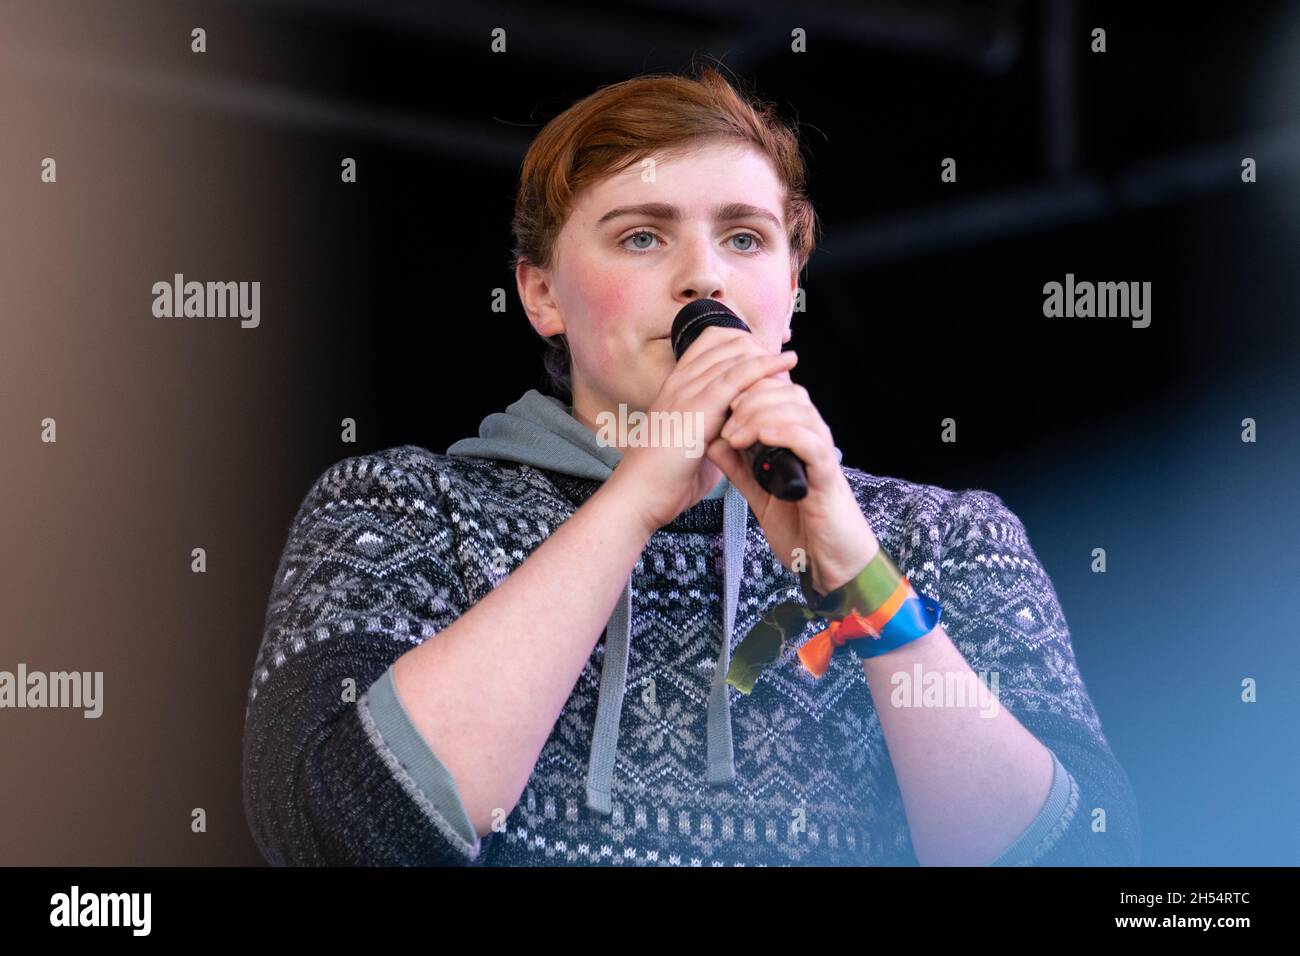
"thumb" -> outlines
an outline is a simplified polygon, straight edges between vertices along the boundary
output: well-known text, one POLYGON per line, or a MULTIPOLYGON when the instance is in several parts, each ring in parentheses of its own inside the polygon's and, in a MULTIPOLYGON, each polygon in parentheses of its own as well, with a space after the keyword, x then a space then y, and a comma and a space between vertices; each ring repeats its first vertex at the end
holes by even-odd
POLYGON ((734 448, 724 439, 719 438, 710 444, 707 450, 707 456, 723 473, 751 504, 762 500, 767 493, 754 478, 747 462, 739 451, 734 448))

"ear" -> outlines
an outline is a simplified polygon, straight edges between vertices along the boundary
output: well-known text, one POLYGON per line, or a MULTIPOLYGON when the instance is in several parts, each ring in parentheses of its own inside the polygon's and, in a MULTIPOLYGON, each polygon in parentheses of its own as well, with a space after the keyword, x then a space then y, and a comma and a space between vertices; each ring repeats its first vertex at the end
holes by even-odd
POLYGON ((798 269, 796 268, 791 274, 790 300, 786 328, 785 332, 782 339, 782 343, 788 343, 792 336, 792 331, 790 327, 793 319, 794 304, 798 289, 798 269))
POLYGON ((530 323, 540 336, 548 338, 566 331, 550 289, 548 272, 524 260, 519 262, 516 268, 516 280, 520 299, 530 323))

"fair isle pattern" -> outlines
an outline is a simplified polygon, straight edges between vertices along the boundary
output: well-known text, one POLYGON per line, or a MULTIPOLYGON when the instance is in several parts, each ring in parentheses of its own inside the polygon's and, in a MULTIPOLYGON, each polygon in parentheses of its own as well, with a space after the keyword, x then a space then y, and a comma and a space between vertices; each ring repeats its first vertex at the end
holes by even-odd
MULTIPOLYGON (((736 777, 730 786, 705 781, 706 707, 722 629, 722 500, 703 500, 652 536, 633 571, 631 642, 609 817, 588 811, 583 797, 604 649, 604 634, 593 635, 593 650, 505 826, 470 847, 448 834, 436 809, 424 804, 369 723, 364 692, 405 650, 435 636, 504 579, 596 490, 598 483, 518 464, 440 455, 409 445, 344 460, 325 471, 299 507, 276 573, 246 710, 244 773, 246 813, 259 847, 271 863, 535 865, 915 865, 901 795, 861 664, 838 654, 825 677, 816 681, 801 668, 794 653, 821 625, 813 621, 746 697, 730 686, 736 777), (350 680, 360 701, 350 701, 340 690, 350 680)), ((1077 668, 1057 597, 1017 517, 990 491, 955 492, 844 468, 878 539, 916 588, 943 604, 945 629, 974 669, 999 670, 1001 703, 1061 759, 1071 776, 1072 810, 1032 854, 1037 863, 1136 863, 1139 827, 1130 785, 1110 750, 1077 668), (1108 831, 1094 834, 1075 806, 1107 808, 1108 831)), ((781 601, 802 599, 797 579, 777 561, 750 512, 733 648, 764 612, 781 601)))

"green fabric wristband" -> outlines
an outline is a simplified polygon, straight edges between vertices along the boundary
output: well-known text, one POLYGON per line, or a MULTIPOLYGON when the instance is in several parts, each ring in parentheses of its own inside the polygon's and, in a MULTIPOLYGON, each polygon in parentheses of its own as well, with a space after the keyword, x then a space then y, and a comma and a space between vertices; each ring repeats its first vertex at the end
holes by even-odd
POLYGON ((822 595, 812 587, 811 576, 806 569, 799 571, 800 585, 808 606, 785 601, 771 608, 753 627, 735 650, 726 677, 726 682, 748 695, 764 669, 779 660, 784 653, 788 638, 800 632, 808 621, 819 617, 834 620, 843 619, 856 608, 863 617, 878 609, 895 591, 902 576, 882 547, 873 559, 851 580, 828 595, 822 595))
POLYGON ((895 591, 903 576, 884 549, 880 547, 872 560, 853 578, 829 594, 824 596, 812 588, 810 573, 806 570, 799 571, 801 586, 810 608, 820 616, 833 620, 841 620, 854 611, 865 618, 881 607, 895 591))

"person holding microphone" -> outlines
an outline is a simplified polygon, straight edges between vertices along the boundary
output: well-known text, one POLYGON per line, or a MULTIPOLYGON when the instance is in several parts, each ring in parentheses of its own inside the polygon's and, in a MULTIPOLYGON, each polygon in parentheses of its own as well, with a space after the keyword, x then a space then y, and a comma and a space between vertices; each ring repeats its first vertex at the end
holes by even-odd
POLYGON ((645 76, 600 89, 546 124, 524 158, 516 206, 514 272, 524 314, 546 344, 552 396, 533 389, 441 455, 409 445, 347 460, 326 471, 299 508, 277 576, 250 695, 244 759, 246 813, 258 845, 271 862, 469 865, 698 865, 1117 864, 1137 862, 1137 805, 1079 675, 1055 592, 1016 516, 989 491, 949 491, 844 467, 829 427, 792 373, 798 356, 784 350, 817 226, 795 132, 710 68, 697 77, 645 76), (996 713, 952 700, 911 708, 895 692, 900 677, 924 672, 966 678, 990 662, 1006 677, 996 713), (604 443, 600 421, 631 411, 699 420, 705 455, 673 443, 604 443), (755 476, 743 451, 758 443, 788 449, 804 466, 807 492, 796 501, 774 497, 755 476), (700 299, 719 304, 748 328, 707 327, 676 357, 673 317, 700 299), (335 693, 344 674, 366 690, 354 701, 335 693), (1014 578, 986 559, 993 546, 1018 569, 1014 578), (1104 805, 1110 825, 1099 835, 1086 812, 1104 805), (990 526, 1006 531, 996 542, 971 532, 990 526), (1028 582, 1033 632, 1021 613, 1028 582))

